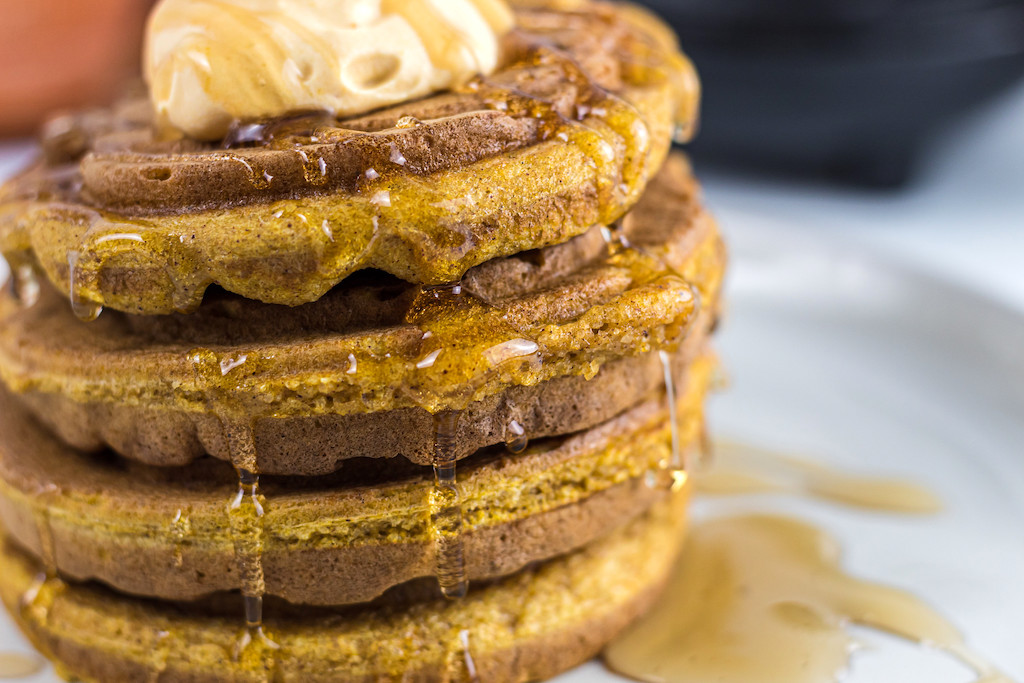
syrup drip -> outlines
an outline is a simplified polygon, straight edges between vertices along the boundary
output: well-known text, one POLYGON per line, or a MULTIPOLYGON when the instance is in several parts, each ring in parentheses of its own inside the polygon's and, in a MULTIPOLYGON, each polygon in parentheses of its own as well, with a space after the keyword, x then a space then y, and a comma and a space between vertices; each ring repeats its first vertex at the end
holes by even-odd
POLYGON ((523 452, 527 449, 529 442, 524 428, 515 420, 511 420, 506 427, 505 444, 508 451, 514 454, 518 454, 523 452))
POLYGON ((235 554, 239 572, 243 597, 246 625, 251 628, 258 628, 262 626, 262 598, 265 592, 264 572, 261 559, 263 544, 262 519, 264 515, 263 502, 259 493, 259 476, 249 471, 238 469, 238 491, 228 506, 228 515, 234 540, 235 554))
POLYGON ((39 541, 39 557, 43 570, 21 597, 20 604, 22 612, 27 615, 33 615, 36 620, 42 623, 47 623, 53 594, 63 585, 59 577, 55 543, 48 498, 59 491, 52 483, 34 491, 35 503, 33 507, 33 515, 39 541))
POLYGON ((707 494, 731 494, 769 492, 796 493, 872 510, 924 514, 938 512, 942 506, 941 502, 931 491, 911 482, 875 477, 861 476, 832 469, 815 462, 759 448, 731 442, 720 442, 715 445, 714 467, 698 474, 696 481, 698 490, 707 494))
POLYGON ((82 259, 80 251, 69 251, 68 256, 70 302, 72 310, 76 317, 85 322, 90 322, 98 318, 103 309, 102 305, 87 298, 83 292, 86 285, 86 275, 82 266, 82 259))
MULTIPOLYGON (((463 514, 456 472, 456 444, 458 424, 461 414, 458 410, 437 410, 436 396, 419 396, 420 405, 434 413, 434 484, 430 493, 429 506, 435 549, 435 574, 442 593, 449 598, 463 598, 468 591, 463 542, 463 514)), ((509 362, 536 362, 541 347, 535 342, 524 338, 504 319, 502 311, 465 291, 460 283, 422 287, 406 318, 407 323, 424 326, 422 313, 445 309, 454 316, 469 311, 479 311, 481 324, 486 330, 483 335, 497 329, 499 341, 482 352, 484 363, 460 384, 457 399, 469 401, 482 381, 509 362)), ((462 342, 443 327, 435 329, 425 326, 414 364, 421 371, 446 371, 437 366, 444 362, 449 345, 456 346, 462 342)), ((526 449, 527 436, 522 426, 513 421, 507 428, 506 439, 510 449, 526 449)))
POLYGON ((665 350, 657 352, 662 366, 669 426, 671 435, 669 456, 660 460, 657 464, 657 468, 652 468, 647 471, 644 478, 644 482, 647 487, 653 489, 659 485, 661 472, 669 472, 671 480, 671 489, 676 492, 684 487, 689 477, 690 463, 685 461, 682 454, 678 414, 677 394, 671 364, 671 355, 665 350))
POLYGON ((608 646, 603 657, 612 669, 637 680, 670 683, 828 683, 842 679, 855 643, 845 629, 848 622, 878 629, 946 653, 978 674, 977 683, 1011 683, 1008 679, 967 649, 956 629, 942 616, 915 597, 896 589, 852 578, 840 569, 838 543, 820 530, 796 520, 771 516, 743 516, 706 521, 693 529, 664 594, 649 613, 608 646))
POLYGON ((238 417, 246 411, 233 404, 230 398, 223 396, 224 379, 250 361, 249 355, 245 354, 221 358, 208 349, 198 349, 190 352, 189 359, 195 371, 199 386, 203 387, 208 410, 219 418, 230 459, 238 475, 238 489, 228 504, 226 512, 234 546, 235 559, 238 570, 245 622, 245 629, 237 644, 234 656, 239 661, 254 657, 267 661, 268 667, 260 666, 261 670, 273 667, 275 660, 272 654, 279 647, 264 633, 263 616, 263 599, 266 589, 263 561, 265 500, 259 490, 259 465, 252 420, 247 417, 238 417))
POLYGON ((459 415, 458 411, 446 411, 435 416, 434 485, 430 493, 429 506, 436 553, 435 569, 439 586, 445 597, 452 599, 465 597, 468 590, 468 582, 465 569, 464 547, 462 535, 463 517, 459 490, 456 475, 456 455, 455 448, 459 415))
POLYGON ((171 522, 172 535, 174 540, 174 566, 179 569, 183 567, 184 563, 184 545, 187 539, 192 533, 191 521, 187 512, 179 509, 171 522))
POLYGON ((0 679, 14 679, 29 678, 39 673, 44 668, 44 660, 38 656, 12 652, 0 652, 0 679))
MULTIPOLYGON (((228 516, 234 542, 235 557, 240 576, 245 623, 245 629, 236 646, 235 660, 243 660, 253 645, 260 654, 265 650, 275 650, 279 647, 264 633, 263 618, 263 599, 266 589, 262 559, 264 540, 264 501, 259 492, 259 476, 248 470, 238 469, 239 488, 228 509, 228 516)), ((251 444, 251 429, 247 440, 251 444)))
POLYGON ((669 467, 676 471, 692 471, 691 463, 684 462, 681 449, 677 401, 674 377, 672 369, 670 354, 662 349, 659 354, 664 376, 664 380, 671 435, 671 462, 665 463, 665 467, 669 467))
MULTIPOLYGON (((671 436, 670 458, 659 463, 659 469, 670 472, 672 482, 671 487, 674 492, 684 487, 694 464, 690 458, 684 458, 681 448, 676 392, 669 351, 663 349, 658 351, 660 361, 662 365, 671 436)), ((608 247, 610 257, 617 257, 630 253, 653 259, 665 270, 685 281, 681 274, 664 259, 655 256, 633 245, 624 233, 624 216, 611 225, 602 229, 602 234, 608 247)), ((658 472, 651 470, 645 474, 645 484, 650 488, 655 488, 659 480, 658 472)), ((696 289, 691 287, 691 292, 697 297, 696 289)))

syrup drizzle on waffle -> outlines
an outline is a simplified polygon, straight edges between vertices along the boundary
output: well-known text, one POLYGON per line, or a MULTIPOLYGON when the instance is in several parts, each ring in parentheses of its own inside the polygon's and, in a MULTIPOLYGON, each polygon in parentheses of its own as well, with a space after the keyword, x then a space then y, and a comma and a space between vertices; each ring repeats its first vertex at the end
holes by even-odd
MULTIPOLYGON (((644 88, 667 83, 684 100, 674 106, 681 120, 680 140, 692 129, 698 87, 684 59, 642 28, 604 8, 594 14, 524 10, 504 74, 475 80, 459 92, 405 108, 425 107, 431 118, 422 120, 399 109, 341 122, 323 112, 302 112, 279 120, 238 122, 217 148, 154 137, 153 124, 128 105, 102 116, 67 122, 50 132, 54 140, 82 139, 55 157, 43 180, 28 178, 8 194, 13 209, 1 218, 10 232, 3 246, 10 259, 31 248, 33 236, 23 232, 40 211, 52 222, 66 224, 67 262, 42 264, 66 288, 76 313, 86 321, 97 317, 104 306, 145 313, 195 310, 207 285, 229 280, 238 288, 258 287, 267 297, 265 283, 238 283, 218 254, 204 252, 202 230, 186 226, 187 206, 220 209, 330 192, 349 192, 381 208, 383 216, 367 212, 345 228, 354 239, 339 240, 330 219, 319 216, 303 240, 324 262, 307 277, 339 281, 355 270, 376 265, 376 251, 396 239, 408 243, 432 237, 426 225, 399 220, 404 196, 389 188, 395 179, 430 174, 537 145, 564 146, 594 171, 594 223, 608 224, 619 218, 640 196, 670 135, 660 123, 654 131, 645 116, 614 88, 644 88), (452 138, 442 127, 479 124, 498 136, 477 150, 455 148, 442 154, 436 148, 452 138), (615 77, 588 72, 592 41, 581 39, 600 28, 617 37, 599 50, 597 61, 614 63, 615 77), (134 295, 123 292, 126 269, 147 271, 134 295), (543 76, 558 87, 530 87, 539 79, 511 76, 518 71, 543 76), (578 34, 574 42, 559 44, 559 20, 578 34), (231 197, 204 196, 229 186, 231 197), (174 227, 156 220, 163 215, 174 215, 174 227), (181 180, 196 175, 207 174, 209 182, 181 180), (77 165, 102 166, 83 174, 77 165), (66 166, 73 169, 68 178, 58 177, 66 166)), ((442 282, 495 255, 480 248, 479 256, 469 256, 478 245, 444 247, 434 243, 438 258, 425 258, 418 282, 442 282)), ((303 282, 301 296, 314 298, 331 283, 303 282)), ((299 208, 279 220, 302 222, 299 208)), ((253 299, 261 296, 256 290, 239 292, 253 299)))
MULTIPOLYGON (((625 100, 597 84, 569 54, 540 39, 529 48, 527 60, 536 68, 556 71, 575 88, 577 96, 570 112, 553 100, 481 79, 466 87, 488 109, 535 123, 538 142, 559 141, 581 151, 596 171, 601 223, 612 224, 639 196, 648 181, 652 134, 637 110, 625 100)), ((259 457, 251 412, 238 393, 237 375, 246 371, 247 356, 223 357, 209 349, 198 349, 189 354, 207 411, 219 418, 230 459, 238 474, 238 488, 226 504, 226 519, 231 530, 242 598, 245 628, 232 655, 236 660, 256 659, 269 681, 278 646, 264 630, 263 601, 266 588, 263 566, 265 500, 260 491, 259 457)), ((273 171, 256 163, 245 151, 252 147, 289 151, 301 166, 307 190, 338 187, 337 175, 321 145, 346 144, 381 133, 339 129, 337 120, 316 111, 272 122, 241 122, 231 129, 220 150, 204 153, 207 160, 241 168, 253 191, 271 196, 278 189, 273 171)), ((68 252, 67 277, 71 308, 84 322, 96 319, 103 310, 107 264, 161 261, 191 265, 186 249, 149 228, 146 222, 91 209, 73 208, 86 225, 78 249, 68 252)), ((435 417, 434 481, 429 493, 429 510, 435 545, 437 582, 445 597, 463 598, 470 587, 466 575, 462 499, 457 473, 456 437, 461 411, 443 405, 453 399, 411 386, 408 391, 435 417)), ((511 364, 543 364, 546 350, 537 330, 516 324, 501 309, 465 291, 461 284, 423 287, 408 316, 408 323, 424 323, 428 309, 442 307, 475 315, 486 338, 493 342, 482 354, 482 362, 457 389, 457 404, 470 403, 489 377, 499 376, 511 364)), ((671 428, 671 454, 659 463, 660 470, 670 472, 673 491, 685 484, 688 466, 681 453, 674 381, 670 356, 693 317, 687 315, 685 323, 667 331, 664 344, 645 343, 644 351, 658 350, 663 367, 671 428)), ((392 195, 378 190, 394 174, 426 173, 411 152, 392 141, 388 146, 388 161, 360 172, 357 191, 373 194, 373 204, 390 208, 392 195)), ((654 258, 628 244, 619 221, 608 231, 611 256, 649 282, 681 276, 661 258, 654 258)), ((416 357, 409 360, 422 372, 441 371, 461 329, 434 328, 425 324, 416 357)), ((40 609, 57 584, 52 536, 45 504, 38 524, 46 575, 27 598, 25 608, 40 609)), ((175 310, 188 311, 210 276, 197 266, 186 271, 167 265, 175 310)), ((31 306, 34 270, 29 259, 15 259, 16 292, 23 304, 31 306)), ((171 523, 176 538, 174 566, 184 566, 183 548, 191 531, 187 511, 180 510, 171 523)), ((529 434, 513 419, 504 427, 507 450, 517 454, 529 448, 529 434)), ((476 667, 470 651, 471 633, 459 629, 457 653, 467 678, 477 680, 476 667)), ((634 60, 630 76, 638 81, 665 77, 654 67, 634 60)), ((428 127, 414 117, 403 117, 393 126, 398 131, 428 127)), ((346 374, 360 371, 360 358, 350 353, 346 374)), ((164 180, 164 168, 142 168, 155 180, 164 180)), ((323 237, 334 243, 334 231, 325 220, 323 237)), ((695 287, 684 290, 700 301, 695 287)))

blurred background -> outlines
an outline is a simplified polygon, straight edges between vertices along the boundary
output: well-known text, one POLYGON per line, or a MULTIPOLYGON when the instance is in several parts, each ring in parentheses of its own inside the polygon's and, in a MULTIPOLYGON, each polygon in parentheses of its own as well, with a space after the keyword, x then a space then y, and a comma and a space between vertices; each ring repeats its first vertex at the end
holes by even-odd
POLYGON ((813 176, 872 186, 901 186, 911 179, 928 147, 961 118, 1014 86, 1024 75, 1024 0, 644 0, 674 23, 685 49, 698 66, 705 88, 703 129, 692 151, 699 159, 730 167, 813 176))
POLYGON ((0 136, 27 135, 35 131, 46 114, 55 110, 102 103, 113 97, 128 76, 138 73, 142 30, 146 14, 152 2, 148 0, 0 0, 0 136))
MULTIPOLYGON (((689 148, 713 204, 850 235, 958 277, 970 276, 978 286, 1005 296, 1014 287, 1024 308, 1024 272, 1016 265, 1024 250, 1024 82, 1024 0, 642 0, 673 23, 702 76, 705 91, 701 132, 689 148)), ((47 112, 108 101, 126 79, 138 71, 141 29, 152 0, 0 0, 0 178, 9 174, 33 153, 29 139, 47 112)))

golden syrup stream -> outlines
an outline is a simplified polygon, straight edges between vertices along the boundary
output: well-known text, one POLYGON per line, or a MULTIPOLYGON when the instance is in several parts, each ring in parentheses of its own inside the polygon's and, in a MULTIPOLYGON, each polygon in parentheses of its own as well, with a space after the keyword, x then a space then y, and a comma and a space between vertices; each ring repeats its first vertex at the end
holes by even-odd
MULTIPOLYGON (((238 568, 242 595, 245 623, 245 629, 234 653, 237 660, 246 659, 254 648, 255 655, 263 659, 269 651, 277 650, 278 646, 265 634, 263 622, 263 601, 266 588, 263 565, 265 500, 259 491, 259 475, 236 465, 239 484, 237 493, 228 506, 227 514, 233 538, 235 558, 238 568)), ((251 426, 228 422, 224 427, 229 440, 233 462, 245 462, 250 452, 255 461, 255 449, 251 426)))
POLYGON ((463 514, 457 480, 455 443, 459 418, 459 413, 455 411, 445 411, 435 416, 434 483, 429 500, 430 517, 436 552, 435 569, 439 587, 446 598, 453 599, 465 597, 468 590, 468 582, 465 569, 464 547, 462 535, 463 514))
POLYGON ((39 673, 43 668, 45 663, 41 656, 11 652, 0 652, 0 679, 8 680, 13 679, 29 678, 39 673))
POLYGON ((669 464, 672 468, 684 469, 681 453, 675 385, 671 364, 671 355, 663 350, 658 352, 663 371, 666 396, 671 434, 671 460, 669 464))
MULTIPOLYGON (((667 403, 671 438, 670 458, 658 464, 661 471, 669 471, 671 478, 671 487, 673 491, 680 490, 686 483, 693 469, 691 459, 684 456, 681 446, 676 392, 671 360, 672 356, 668 350, 660 349, 658 353, 663 372, 663 379, 667 403)), ((685 282, 685 278, 666 260, 633 245, 624 234, 624 217, 603 230, 603 235, 612 258, 628 252, 643 258, 653 260, 665 271, 685 282)), ((652 470, 646 474, 645 483, 650 488, 654 488, 659 480, 658 472, 652 470)), ((697 289, 691 286, 690 290, 699 307, 700 299, 697 289)))
POLYGON ((666 351, 662 350, 658 352, 662 364, 671 438, 670 461, 661 463, 661 468, 670 472, 672 482, 671 487, 673 491, 679 491, 685 486, 691 471, 691 463, 685 460, 681 449, 678 413, 679 408, 677 402, 675 383, 671 363, 671 355, 666 351))
MULTIPOLYGON (((452 313, 472 311, 481 334, 501 341, 483 352, 481 365, 459 385, 458 395, 448 396, 461 404, 471 402, 474 393, 490 374, 498 372, 506 362, 537 362, 541 349, 535 341, 522 338, 521 333, 503 319, 502 311, 466 291, 460 282, 437 286, 424 286, 406 317, 406 322, 423 330, 414 362, 417 369, 423 372, 445 372, 444 363, 464 340, 443 324, 434 324, 426 313, 435 309, 446 309, 452 313)), ((435 553, 435 574, 442 594, 451 599, 464 597, 468 590, 464 553, 462 504, 457 475, 457 434, 461 411, 451 409, 438 409, 436 396, 425 393, 417 398, 424 408, 432 412, 434 423, 433 485, 429 491, 428 506, 435 553)), ((526 449, 527 435, 522 426, 512 420, 506 427, 505 439, 510 450, 526 449)))
MULTIPOLYGON (((199 386, 203 387, 207 409, 220 420, 230 459, 238 475, 238 489, 226 505, 227 521, 231 532, 242 597, 245 628, 232 654, 237 661, 241 661, 266 675, 275 668, 277 645, 264 631, 263 602, 266 589, 263 561, 265 539, 264 518, 266 501, 259 489, 259 464, 252 419, 229 399, 223 386, 232 386, 226 380, 231 373, 245 366, 248 356, 242 355, 221 358, 208 349, 195 349, 189 355, 199 386)), ((180 516, 175 521, 180 525, 180 516)))
POLYGON ((188 539, 192 534, 192 527, 190 517, 188 511, 183 509, 178 509, 171 522, 172 536, 174 540, 174 566, 179 569, 182 569, 184 565, 184 547, 188 539))
POLYGON ((841 680, 856 643, 844 628, 850 623, 882 630, 946 653, 977 673, 979 683, 1011 683, 968 650, 955 628, 937 612, 917 598, 902 591, 850 577, 840 569, 838 543, 823 531, 797 520, 773 516, 742 516, 716 519, 694 526, 664 593, 651 611, 605 649, 604 658, 611 669, 637 680, 670 683, 823 683, 841 680))
POLYGON ((782 492, 795 493, 872 510, 922 514, 938 512, 943 504, 933 492, 913 482, 880 477, 864 476, 833 469, 814 461, 734 442, 722 441, 714 444, 715 457, 713 466, 697 475, 696 484, 699 492, 715 495, 768 492, 782 492))
POLYGON ((39 542, 39 559, 43 569, 20 598, 20 608, 23 614, 43 624, 48 623, 50 607, 53 595, 63 587, 63 583, 59 576, 55 543, 50 512, 49 498, 58 492, 57 488, 51 484, 40 488, 33 492, 34 501, 33 516, 39 542))
POLYGON ((82 255, 80 251, 70 251, 68 255, 70 305, 73 312, 80 320, 87 322, 93 321, 102 313, 103 307, 86 297, 84 293, 86 288, 87 276, 82 261, 82 255))

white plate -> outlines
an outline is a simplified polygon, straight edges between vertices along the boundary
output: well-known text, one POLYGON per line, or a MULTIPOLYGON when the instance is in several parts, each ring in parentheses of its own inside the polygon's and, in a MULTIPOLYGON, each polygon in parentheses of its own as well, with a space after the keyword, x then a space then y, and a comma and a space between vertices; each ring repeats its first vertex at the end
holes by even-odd
MULTIPOLYGON (((984 299, 852 248, 830 242, 818 232, 789 230, 753 217, 723 212, 733 257, 728 316, 718 342, 734 385, 713 401, 711 417, 715 434, 784 450, 809 453, 848 469, 907 475, 937 491, 948 505, 944 514, 923 518, 870 513, 812 501, 765 495, 723 503, 731 508, 782 511, 808 519, 834 533, 845 545, 845 567, 856 575, 905 588, 931 602, 964 631, 970 645, 1020 682, 1024 682, 1024 582, 1024 319, 984 299)), ((876 634, 857 632, 873 647, 855 657, 849 683, 956 683, 970 681, 970 674, 944 657, 876 634)), ((560 683, 620 680, 592 662, 561 678, 560 683)), ((28 648, 7 619, 0 621, 0 643, 6 651, 28 648)), ((31 681, 53 683, 59 680, 49 670, 31 681)), ((697 512, 707 512, 711 505, 704 500, 697 512)))

